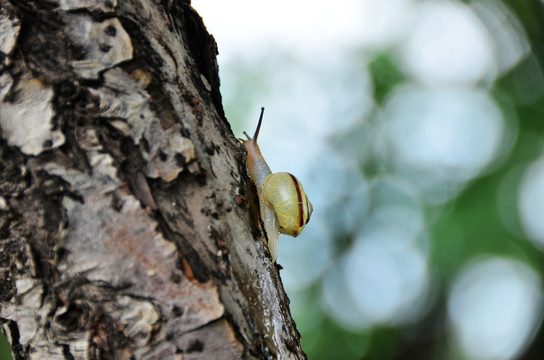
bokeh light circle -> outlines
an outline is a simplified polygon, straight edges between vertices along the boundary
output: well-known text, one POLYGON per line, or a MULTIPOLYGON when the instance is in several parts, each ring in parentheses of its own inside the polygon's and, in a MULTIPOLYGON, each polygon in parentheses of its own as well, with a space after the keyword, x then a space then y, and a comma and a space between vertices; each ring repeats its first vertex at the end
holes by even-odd
POLYGON ((544 250, 544 161, 544 157, 530 166, 525 173, 520 187, 518 203, 520 219, 524 230, 529 238, 542 250, 544 250))
POLYGON ((420 6, 412 31, 408 36, 402 51, 402 55, 408 72, 412 74, 418 81, 429 84, 445 83, 450 84, 470 84, 475 83, 485 77, 491 69, 496 72, 490 38, 486 28, 468 6, 454 2, 443 1, 439 2, 427 2, 420 6))
POLYGON ((398 171, 415 185, 421 189, 423 195, 432 195, 440 194, 445 190, 453 190, 437 200, 444 201, 454 195, 469 180, 481 173, 500 153, 505 125, 501 112, 494 101, 484 92, 477 89, 463 88, 426 88, 413 85, 407 85, 393 92, 385 107, 390 144, 398 171))
POLYGON ((448 300, 448 311, 449 319, 456 341, 467 358, 476 360, 481 359, 505 360, 515 358, 524 348, 542 319, 542 290, 540 276, 532 269, 520 262, 508 259, 498 258, 485 258, 476 260, 465 267, 454 281, 448 300))

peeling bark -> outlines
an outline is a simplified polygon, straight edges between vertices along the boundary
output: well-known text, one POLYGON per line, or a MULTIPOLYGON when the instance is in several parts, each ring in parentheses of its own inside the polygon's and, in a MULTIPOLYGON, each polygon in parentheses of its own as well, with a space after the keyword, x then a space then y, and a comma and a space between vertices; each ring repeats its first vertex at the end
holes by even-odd
POLYGON ((67 0, 33 1, 0 0, 0 323, 11 344, 14 359, 305 359, 277 269, 271 262, 259 218, 257 200, 245 168, 243 147, 234 137, 222 109, 216 60, 217 46, 188 1, 120 0, 67 0))

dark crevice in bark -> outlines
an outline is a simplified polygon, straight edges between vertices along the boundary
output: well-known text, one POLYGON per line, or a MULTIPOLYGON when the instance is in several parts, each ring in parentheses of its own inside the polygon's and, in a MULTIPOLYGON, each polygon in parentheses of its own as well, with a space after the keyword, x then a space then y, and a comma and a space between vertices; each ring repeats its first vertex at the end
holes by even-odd
POLYGON ((14 359, 12 360, 24 360, 27 358, 25 354, 19 341, 19 337, 20 337, 18 328, 16 323, 12 321, 8 321, 8 326, 12 343, 11 342, 12 353, 14 357, 14 359))
MULTIPOLYGON (((219 54, 217 44, 213 36, 209 34, 200 15, 192 8, 189 1, 171 2, 167 3, 167 10, 174 22, 177 22, 181 32, 188 34, 185 38, 192 56, 199 71, 206 79, 211 87, 211 98, 214 105, 215 109, 224 123, 223 125, 230 130, 230 125, 226 119, 222 103, 222 99, 220 91, 220 82, 216 57, 219 54)), ((194 84, 201 84, 201 79, 194 79, 194 84)), ((200 93, 206 93, 204 90, 200 93)))
POLYGON ((18 46, 23 56, 25 63, 32 72, 34 76, 43 78, 47 83, 52 84, 72 79, 74 78, 72 71, 67 60, 69 57, 68 51, 70 45, 63 32, 63 23, 54 11, 44 6, 47 2, 31 3, 18 2, 13 5, 17 6, 22 13, 21 22, 21 32, 18 39, 18 46))

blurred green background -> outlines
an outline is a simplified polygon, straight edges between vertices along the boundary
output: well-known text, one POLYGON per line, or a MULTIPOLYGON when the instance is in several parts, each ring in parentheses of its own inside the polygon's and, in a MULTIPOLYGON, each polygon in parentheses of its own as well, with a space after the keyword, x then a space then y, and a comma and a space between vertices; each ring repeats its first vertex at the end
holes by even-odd
MULTIPOLYGON (((314 215, 299 238, 281 237, 279 262, 284 268, 281 273, 308 359, 544 359, 543 303, 544 247, 544 7, 542 1, 462 1, 368 0, 308 1, 192 0, 218 44, 222 93, 227 116, 237 136, 254 130, 261 105, 266 107, 260 142, 263 153, 273 171, 290 171, 300 179, 314 206, 314 215)), ((0 359, 5 359, 9 350, 3 341, 0 345, 0 359)))
POLYGON ((540 1, 424 1, 402 0, 279 1, 270 2, 193 0, 193 4, 218 42, 222 92, 227 115, 236 135, 254 130, 261 105, 266 107, 260 138, 262 152, 273 171, 289 171, 298 176, 315 207, 313 217, 300 238, 281 237, 279 262, 284 268, 281 273, 308 359, 544 359, 544 333, 542 329, 544 258, 544 79, 542 69, 544 50, 544 4, 540 1))

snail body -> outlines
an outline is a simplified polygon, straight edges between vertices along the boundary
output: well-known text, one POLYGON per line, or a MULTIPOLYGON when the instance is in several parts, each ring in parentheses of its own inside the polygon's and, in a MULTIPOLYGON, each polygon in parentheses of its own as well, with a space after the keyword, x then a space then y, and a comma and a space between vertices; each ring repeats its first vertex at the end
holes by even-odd
POLYGON ((260 151, 257 141, 265 108, 261 108, 260 118, 253 139, 246 133, 247 140, 241 140, 247 151, 246 162, 250 176, 256 187, 258 194, 260 213, 268 238, 268 246, 274 262, 278 255, 279 233, 295 237, 300 234, 310 218, 313 208, 299 180, 292 174, 285 172, 272 173, 260 151))

